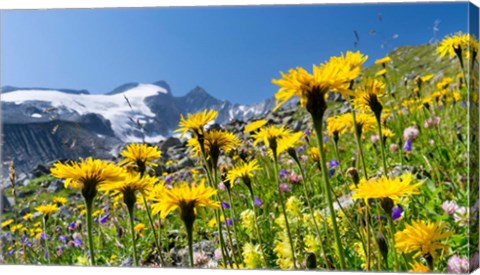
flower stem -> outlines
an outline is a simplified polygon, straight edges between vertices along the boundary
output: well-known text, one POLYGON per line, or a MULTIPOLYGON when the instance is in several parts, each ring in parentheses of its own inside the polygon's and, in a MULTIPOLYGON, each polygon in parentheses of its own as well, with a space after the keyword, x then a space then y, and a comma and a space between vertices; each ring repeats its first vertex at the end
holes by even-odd
MULTIPOLYGON (((142 196, 145 207, 149 221, 149 223, 150 227, 153 232, 154 236, 154 240, 160 259, 162 266, 165 267, 165 261, 162 254, 162 249, 158 238, 155 229, 152 216, 151 215, 151 211, 146 199, 145 196, 142 196)), ((160 223, 159 226, 160 228, 160 223)))
POLYGON ((254 214, 255 224, 254 222, 257 238, 260 245, 262 256, 265 268, 266 267, 268 267, 263 245, 259 228, 258 224, 258 219, 255 207, 254 200, 254 196, 253 191, 250 187, 249 189, 251 197, 251 203, 254 214))
POLYGON ((318 145, 320 154, 320 164, 324 182, 324 188, 326 196, 333 227, 334 236, 339 256, 341 270, 345 270, 346 268, 344 250, 341 242, 338 228, 335 215, 333 204, 332 195, 330 189, 330 185, 327 173, 326 160, 325 152, 323 150, 323 133, 322 118, 317 118, 312 115, 314 127, 317 134, 318 145))
POLYGON ((307 179, 304 171, 297 157, 296 159, 294 159, 298 166, 301 173, 303 180, 304 178, 303 187, 304 195, 307 202, 308 207, 310 211, 310 212, 317 234, 320 239, 320 249, 326 265, 328 266, 328 261, 327 257, 323 243, 320 230, 316 220, 315 217, 313 208, 311 205, 308 193, 307 191, 306 180, 307 179))
POLYGON ((229 197, 230 209, 231 214, 233 223, 234 234, 235 240, 236 238, 237 243, 241 241, 240 240, 238 236, 235 219, 235 217, 237 217, 234 209, 232 197, 230 191, 231 190, 227 190, 228 196, 229 197))
POLYGON ((288 219, 286 212, 285 205, 282 192, 279 188, 280 185, 278 177, 278 162, 276 154, 276 152, 273 152, 275 164, 274 165, 274 174, 276 181, 276 185, 278 189, 280 203, 282 207, 282 210, 285 220, 286 227, 292 254, 292 257, 294 269, 297 269, 295 255, 295 250, 290 230, 288 219))
POLYGON ((48 218, 45 215, 43 218, 43 232, 45 237, 44 241, 45 245, 45 251, 46 255, 47 263, 50 264, 50 255, 48 245, 48 240, 46 228, 46 223, 48 218))
POLYGON ((186 224, 185 223, 186 227, 188 242, 188 251, 189 255, 190 267, 194 268, 193 250, 193 227, 189 226, 186 224))
POLYGON ((382 118, 378 117, 375 119, 377 120, 378 128, 378 133, 380 141, 382 158, 384 171, 384 175, 387 176, 387 168, 385 152, 385 148, 383 135, 382 130, 381 119, 382 118))
POLYGON ((133 220, 134 214, 134 209, 133 205, 129 206, 128 204, 127 206, 129 215, 130 227, 131 234, 132 240, 133 254, 134 262, 135 266, 138 266, 138 260, 136 248, 135 232, 134 225, 134 218, 133 220))
POLYGON ((393 220, 390 214, 387 217, 390 234, 391 241, 392 245, 392 249, 394 265, 394 270, 395 272, 398 271, 398 265, 399 261, 398 259, 398 255, 396 251, 395 244, 395 227, 393 223, 393 220))
POLYGON ((93 266, 95 266, 95 260, 93 244, 92 227, 92 213, 93 199, 94 198, 90 199, 85 198, 86 210, 86 214, 87 232, 89 245, 89 249, 91 264, 93 266))

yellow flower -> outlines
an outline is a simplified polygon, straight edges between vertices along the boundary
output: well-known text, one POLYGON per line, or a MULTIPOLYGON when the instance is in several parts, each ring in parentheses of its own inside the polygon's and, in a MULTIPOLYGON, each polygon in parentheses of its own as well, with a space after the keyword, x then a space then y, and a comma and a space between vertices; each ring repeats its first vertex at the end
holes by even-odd
MULTIPOLYGON (((211 130, 204 133, 204 143, 205 153, 208 160, 213 156, 213 158, 218 160, 219 155, 221 151, 228 153, 236 148, 241 142, 239 138, 232 133, 228 131, 222 130, 211 130)), ((201 149, 200 144, 197 138, 192 138, 187 141, 187 146, 190 147, 195 156, 201 156, 201 149)))
MULTIPOLYGON (((372 114, 360 113, 356 113, 355 119, 358 130, 361 133, 367 132, 376 128, 377 124, 375 116, 372 114)), ((327 123, 339 125, 338 126, 344 125, 345 129, 349 130, 351 133, 355 133, 355 129, 353 121, 353 117, 351 113, 347 113, 340 115, 331 120, 327 120, 327 123)))
POLYGON ((32 213, 28 213, 24 215, 23 218, 24 220, 29 221, 33 219, 33 215, 32 213))
POLYGON ((245 126, 244 131, 244 133, 249 133, 253 132, 266 125, 269 122, 266 120, 261 119, 252 122, 245 126))
POLYGON ((296 132, 290 134, 290 133, 279 139, 278 138, 277 145, 278 143, 277 151, 277 155, 280 155, 282 152, 292 150, 295 152, 295 146, 296 146, 301 143, 301 139, 304 135, 304 133, 302 132, 296 132))
POLYGON ((290 215, 295 216, 301 216, 302 214, 302 204, 299 199, 295 196, 292 196, 288 198, 286 204, 285 203, 287 213, 290 215))
POLYGON ((277 127, 272 125, 271 126, 265 127, 260 130, 251 136, 255 139, 253 145, 256 146, 259 142, 263 141, 265 145, 266 146, 270 147, 270 148, 275 155, 277 155, 278 145, 277 140, 291 133, 291 132, 288 128, 287 130, 283 124, 281 127, 277 127))
POLYGON ((204 110, 203 112, 199 112, 194 114, 188 114, 186 120, 182 114, 179 125, 181 127, 174 131, 177 132, 181 132, 181 139, 188 132, 190 131, 196 139, 199 136, 203 136, 204 132, 204 127, 210 122, 214 120, 218 116, 218 112, 214 110, 204 110))
POLYGON ((216 194, 218 191, 210 187, 205 186, 205 180, 203 180, 198 184, 189 184, 185 182, 173 187, 172 189, 166 189, 161 195, 159 202, 152 204, 152 208, 156 209, 160 212, 161 218, 166 218, 167 215, 178 208, 180 208, 182 218, 185 215, 194 215, 195 208, 199 207, 218 208, 220 204, 216 201, 210 199, 210 197, 216 194))
POLYGON ((157 178, 146 175, 142 177, 139 173, 132 174, 126 172, 124 180, 121 181, 111 182, 104 184, 99 188, 99 191, 108 192, 106 193, 112 192, 112 196, 119 196, 127 199, 128 200, 133 200, 133 203, 135 203, 135 194, 138 190, 142 195, 146 195, 148 190, 154 186, 158 182, 157 178))
MULTIPOLYGON (((217 225, 216 218, 217 217, 214 217, 206 224, 210 227, 215 227, 217 225)), ((224 215, 221 215, 220 218, 220 222, 224 222, 225 220, 225 219, 224 215)))
POLYGON ((24 233, 27 229, 21 224, 15 224, 17 225, 13 225, 10 229, 11 232, 14 233, 17 231, 21 232, 23 231, 24 233))
POLYGON ((409 271, 409 272, 420 273, 427 272, 431 272, 429 268, 421 263, 415 261, 413 264, 410 264, 411 268, 409 271))
POLYGON ((364 178, 361 179, 357 187, 352 188, 354 193, 351 197, 353 199, 362 199, 367 200, 372 198, 374 199, 389 198, 396 203, 403 197, 413 194, 420 194, 418 189, 421 184, 421 182, 413 184, 412 183, 414 179, 412 174, 408 173, 393 179, 383 176, 377 179, 372 178, 372 179, 367 180, 364 178))
POLYGON ((114 165, 102 160, 95 160, 90 157, 89 158, 80 160, 82 162, 72 162, 69 164, 64 164, 60 162, 55 163, 51 170, 51 172, 54 177, 67 179, 65 181, 65 187, 79 188, 86 191, 96 190, 97 186, 105 183, 122 180, 124 179, 124 170, 114 165))
MULTIPOLYGON (((473 51, 475 51, 475 41, 471 42, 472 39, 469 34, 464 34, 460 32, 450 36, 445 37, 440 43, 437 48, 437 52, 442 58, 448 54, 450 58, 454 57, 457 53, 457 51, 460 55, 463 49, 468 48, 473 45, 473 51)), ((478 52, 478 41, 477 43, 476 52, 478 52)))
POLYGON ((242 255, 244 259, 245 266, 252 269, 257 268, 262 266, 262 261, 261 248, 259 244, 255 245, 254 245, 250 243, 245 243, 243 247, 243 250, 242 255))
POLYGON ((14 221, 13 219, 9 219, 1 223, 1 228, 7 227, 8 226, 14 222, 14 221))
POLYGON ((125 149, 120 153, 125 159, 120 162, 118 166, 129 165, 136 165, 139 172, 145 171, 145 168, 149 166, 157 166, 157 164, 151 161, 161 157, 161 151, 159 151, 157 147, 149 146, 146 144, 138 144, 132 143, 127 145, 125 149))
POLYGON ((282 270, 283 269, 291 269, 294 267, 293 260, 293 256, 290 244, 288 240, 288 237, 284 236, 281 236, 280 239, 275 240, 275 246, 274 251, 276 254, 278 258, 276 262, 282 270))
POLYGON ((54 213, 58 212, 59 209, 56 204, 45 204, 47 205, 42 205, 35 208, 35 210, 41 213, 42 213, 43 216, 47 216, 54 213))
POLYGON ((320 152, 318 147, 311 147, 308 152, 308 154, 313 161, 315 162, 319 162, 320 160, 320 152))
POLYGON ((358 109, 364 111, 371 111, 375 112, 378 108, 382 109, 382 105, 378 99, 384 95, 385 84, 381 81, 379 81, 374 78, 364 78, 361 83, 357 87, 355 93, 354 106, 358 109))
POLYGON ((438 89, 443 90, 447 88, 450 84, 454 82, 454 80, 450 77, 446 77, 444 78, 438 83, 436 85, 438 89))
POLYGON ((242 225, 246 230, 251 232, 254 230, 255 222, 255 217, 254 212, 250 209, 246 209, 248 210, 244 210, 240 215, 242 225))
POLYGON ((325 99, 326 94, 330 91, 337 91, 341 93, 345 96, 351 94, 350 88, 350 81, 357 77, 361 70, 362 65, 366 61, 367 57, 358 52, 348 52, 338 57, 332 57, 329 61, 318 66, 314 65, 312 75, 300 66, 296 69, 290 69, 287 74, 281 72, 282 79, 273 79, 271 82, 281 87, 275 95, 276 103, 274 110, 276 110, 294 96, 299 96, 301 105, 310 112, 319 99, 325 99))
POLYGON ((386 75, 387 71, 386 69, 382 69, 376 73, 375 76, 382 76, 386 75))
POLYGON ((345 124, 343 120, 343 116, 336 116, 332 117, 328 117, 326 121, 327 123, 327 132, 329 136, 336 136, 340 134, 344 134, 348 129, 346 124, 345 124))
POLYGON ((260 169, 260 168, 256 159, 253 159, 253 160, 247 163, 243 162, 235 166, 230 170, 228 171, 227 175, 226 180, 233 184, 237 178, 242 180, 248 185, 247 181, 249 182, 250 178, 254 177, 253 176, 253 172, 260 169))
POLYGON ((65 205, 68 201, 67 199, 63 197, 56 196, 53 198, 53 202, 60 206, 65 205))
POLYGON ((395 136, 395 134, 391 129, 385 128, 383 130, 382 128, 382 133, 385 138, 390 138, 394 136, 395 136))
POLYGON ((426 82, 432 79, 434 76, 433 74, 430 74, 420 77, 420 79, 422 82, 426 82))
POLYGON ((142 234, 144 231, 146 226, 144 225, 146 224, 141 223, 137 223, 139 224, 135 225, 134 230, 137 234, 142 234))
POLYGON ((375 62, 375 64, 380 65, 382 65, 386 63, 391 61, 391 58, 388 56, 386 56, 380 59, 377 59, 375 62))
POLYGON ((395 234, 395 248, 402 253, 417 252, 413 257, 429 255, 435 259, 436 257, 436 251, 448 247, 440 242, 453 234, 452 232, 444 232, 445 225, 438 222, 426 222, 421 220, 419 221, 412 221, 412 225, 406 224, 404 230, 400 231, 395 234))

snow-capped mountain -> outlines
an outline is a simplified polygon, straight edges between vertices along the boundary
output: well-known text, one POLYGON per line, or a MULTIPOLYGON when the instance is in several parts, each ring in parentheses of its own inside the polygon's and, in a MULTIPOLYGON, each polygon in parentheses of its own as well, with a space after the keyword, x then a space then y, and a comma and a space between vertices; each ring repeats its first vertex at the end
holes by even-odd
POLYGON ((148 142, 156 142, 172 134, 172 132, 178 125, 180 114, 192 113, 208 108, 217 110, 219 114, 216 123, 222 124, 234 119, 246 120, 251 117, 260 115, 270 110, 273 106, 273 99, 267 100, 258 104, 248 105, 233 104, 228 101, 216 99, 200 87, 196 87, 186 95, 181 97, 173 96, 167 83, 160 81, 152 84, 130 83, 121 86, 106 94, 96 94, 67 92, 59 90, 37 89, 15 89, 10 86, 8 92, 1 95, 3 114, 2 120, 4 124, 44 123, 54 121, 79 122, 86 114, 95 114, 109 124, 115 137, 124 142, 139 142, 144 140, 148 142))
POLYGON ((61 159, 73 159, 90 156, 105 158, 116 156, 123 145, 130 142, 143 142, 156 143, 174 134, 174 130, 178 127, 180 116, 208 109, 215 109, 219 113, 215 123, 224 124, 234 120, 244 120, 265 114, 273 108, 275 101, 271 98, 257 104, 249 105, 234 104, 228 101, 214 98, 200 87, 196 87, 184 96, 178 97, 172 95, 170 87, 164 80, 149 84, 139 83, 127 83, 105 94, 92 94, 84 90, 3 87, 0 95, 2 119, 2 143, 3 175, 9 160, 14 160, 18 169, 31 170, 37 165, 61 159))

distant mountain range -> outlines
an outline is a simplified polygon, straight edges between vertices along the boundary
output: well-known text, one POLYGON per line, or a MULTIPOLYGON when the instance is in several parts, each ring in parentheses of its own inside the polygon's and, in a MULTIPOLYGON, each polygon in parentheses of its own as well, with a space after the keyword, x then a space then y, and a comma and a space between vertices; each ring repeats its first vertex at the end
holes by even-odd
POLYGON ((127 83, 105 94, 92 94, 84 90, 33 88, 19 88, 8 86, 2 88, 1 100, 3 135, 2 157, 4 164, 13 159, 19 168, 30 169, 38 164, 63 159, 74 159, 88 156, 107 157, 116 155, 120 147, 129 142, 143 142, 156 143, 174 134, 174 130, 178 127, 180 116, 208 109, 216 109, 219 114, 215 123, 224 124, 234 120, 244 120, 265 114, 273 108, 275 103, 273 97, 259 103, 250 105, 235 104, 225 100, 216 99, 200 87, 196 87, 184 96, 177 97, 172 95, 169 85, 164 80, 149 84, 141 83, 127 83))

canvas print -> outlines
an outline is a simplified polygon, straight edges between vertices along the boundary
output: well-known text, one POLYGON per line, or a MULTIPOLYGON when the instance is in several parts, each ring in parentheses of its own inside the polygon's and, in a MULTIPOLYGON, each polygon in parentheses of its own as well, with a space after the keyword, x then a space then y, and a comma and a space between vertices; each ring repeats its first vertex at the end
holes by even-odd
POLYGON ((478 224, 479 206, 478 183, 478 8, 469 2, 436 3, 395 3, 133 8, 26 10, 2 10, 1 15, 1 198, 0 265, 120 266, 125 267, 301 270, 319 271, 412 272, 468 273, 478 268, 478 224))

